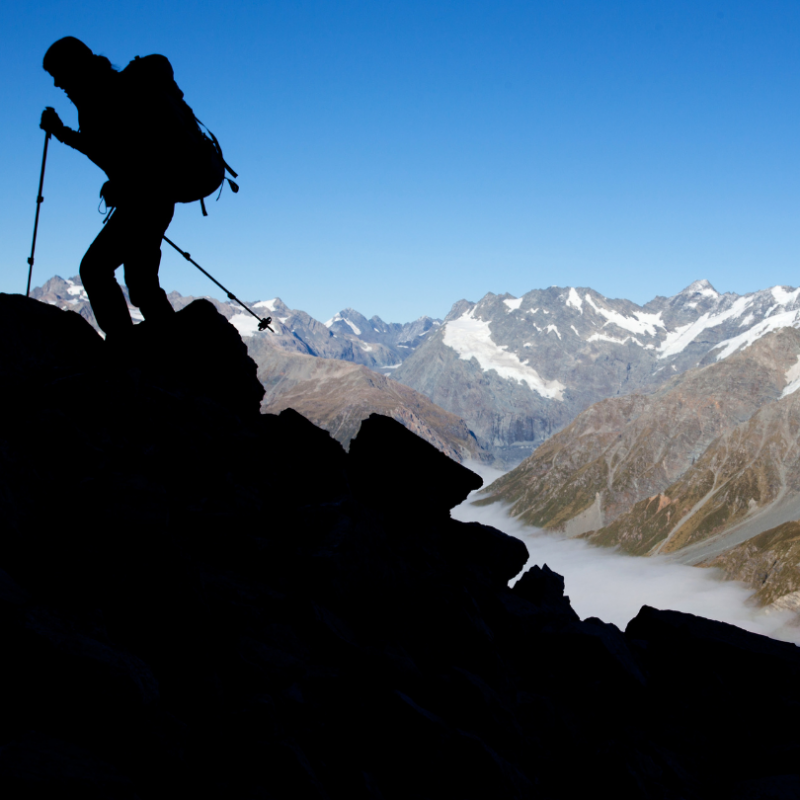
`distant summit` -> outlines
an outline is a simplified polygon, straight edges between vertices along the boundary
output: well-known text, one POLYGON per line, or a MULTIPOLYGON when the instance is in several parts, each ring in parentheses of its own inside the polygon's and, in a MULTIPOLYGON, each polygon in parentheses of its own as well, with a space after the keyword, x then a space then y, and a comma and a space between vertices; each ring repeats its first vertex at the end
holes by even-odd
POLYGON ((699 294, 708 297, 715 298, 719 297, 719 293, 714 288, 707 279, 700 279, 702 280, 695 281, 679 293, 681 295, 686 295, 699 294))

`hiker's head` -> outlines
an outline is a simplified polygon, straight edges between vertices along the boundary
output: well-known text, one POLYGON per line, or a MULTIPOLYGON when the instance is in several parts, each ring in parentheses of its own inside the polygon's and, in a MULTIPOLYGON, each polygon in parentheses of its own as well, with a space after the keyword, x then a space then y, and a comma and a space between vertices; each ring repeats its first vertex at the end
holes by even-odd
POLYGON ((44 69, 54 78, 55 86, 62 89, 74 100, 74 96, 109 74, 113 69, 107 58, 94 54, 86 44, 74 37, 65 37, 53 43, 46 53, 43 62, 44 69))

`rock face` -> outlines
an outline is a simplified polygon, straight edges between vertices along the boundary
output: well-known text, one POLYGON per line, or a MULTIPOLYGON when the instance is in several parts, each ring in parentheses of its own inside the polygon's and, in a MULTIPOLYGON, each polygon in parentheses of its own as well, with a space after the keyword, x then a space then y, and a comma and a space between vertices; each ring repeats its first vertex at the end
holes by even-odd
POLYGON ((233 329, 206 304, 187 306, 168 332, 137 328, 131 340, 110 350, 79 316, 29 299, 0 295, 0 360, 5 390, 0 397, 7 424, 0 434, 0 624, 5 678, 0 688, 0 783, 8 797, 165 798, 183 797, 338 798, 545 797, 679 798, 797 796, 800 734, 782 723, 800 701, 799 648, 686 614, 644 608, 624 632, 597 619, 579 620, 564 594, 564 581, 545 566, 532 568, 509 590, 527 557, 524 544, 489 527, 450 520, 447 509, 477 485, 476 477, 386 417, 370 417, 346 452, 329 435, 289 409, 276 416, 259 414, 260 385, 233 329), (180 344, 185 356, 167 369, 151 342, 157 337, 164 353, 180 344), (195 364, 214 340, 217 352, 199 384, 195 364), (203 342, 199 357, 185 352, 196 338, 203 342), (742 734, 747 731, 783 731, 780 737, 742 734))
POLYGON ((588 288, 557 287, 529 292, 519 298, 489 293, 477 303, 457 302, 443 323, 396 371, 393 377, 430 397, 437 404, 463 418, 477 437, 504 463, 514 465, 593 403, 609 398, 636 393, 649 393, 688 369, 721 360, 770 331, 798 322, 800 291, 779 287, 743 296, 717 293, 706 281, 698 281, 672 298, 658 297, 641 308, 627 300, 611 300, 588 288))
POLYGON ((291 407, 328 432, 346 448, 366 418, 375 412, 394 419, 456 461, 470 459, 486 462, 492 457, 481 448, 463 420, 435 405, 423 395, 406 386, 381 375, 363 366, 338 360, 317 358, 266 347, 258 359, 258 376, 267 391, 261 409, 266 413, 278 413, 291 407))

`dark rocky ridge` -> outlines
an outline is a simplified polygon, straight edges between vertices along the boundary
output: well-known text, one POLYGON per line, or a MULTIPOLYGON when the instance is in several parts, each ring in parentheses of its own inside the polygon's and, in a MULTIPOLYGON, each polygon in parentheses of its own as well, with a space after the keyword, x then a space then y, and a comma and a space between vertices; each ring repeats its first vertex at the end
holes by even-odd
POLYGON ((193 798, 573 798, 608 794, 617 798, 800 797, 800 733, 784 723, 800 708, 800 658, 797 647, 686 614, 644 608, 625 632, 594 618, 580 621, 564 595, 564 580, 544 566, 531 568, 511 590, 507 584, 527 560, 523 544, 489 527, 452 521, 448 508, 476 486, 476 477, 389 419, 370 418, 347 452, 298 414, 258 415, 262 389, 238 335, 204 302, 178 312, 173 330, 156 334, 143 323, 128 346, 109 350, 79 316, 17 296, 0 295, 0 368, 5 425, 0 442, 0 512, 5 523, 0 545, 0 618, 5 678, 0 689, 0 783, 8 797, 193 798))

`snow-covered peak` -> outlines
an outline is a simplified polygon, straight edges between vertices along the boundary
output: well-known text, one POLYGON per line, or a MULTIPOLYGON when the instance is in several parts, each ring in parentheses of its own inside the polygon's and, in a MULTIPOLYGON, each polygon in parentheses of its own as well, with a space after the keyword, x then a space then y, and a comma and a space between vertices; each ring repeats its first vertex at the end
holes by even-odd
POLYGON ((361 330, 350 320, 343 316, 343 312, 340 312, 324 323, 326 327, 330 328, 334 324, 337 322, 343 322, 350 327, 353 332, 357 335, 361 335, 361 330))
POLYGON ((286 308, 285 304, 277 297, 270 300, 265 300, 256 302, 253 306, 255 308, 265 308, 274 313, 278 310, 277 307, 286 308))
POLYGON ((800 289, 796 289, 790 292, 785 286, 775 286, 769 290, 778 305, 789 305, 797 301, 798 297, 800 294, 800 289))
POLYGON ((699 294, 706 297, 713 298, 719 297, 719 293, 714 288, 707 279, 700 279, 702 280, 695 281, 679 293, 681 295, 686 295, 699 294))

